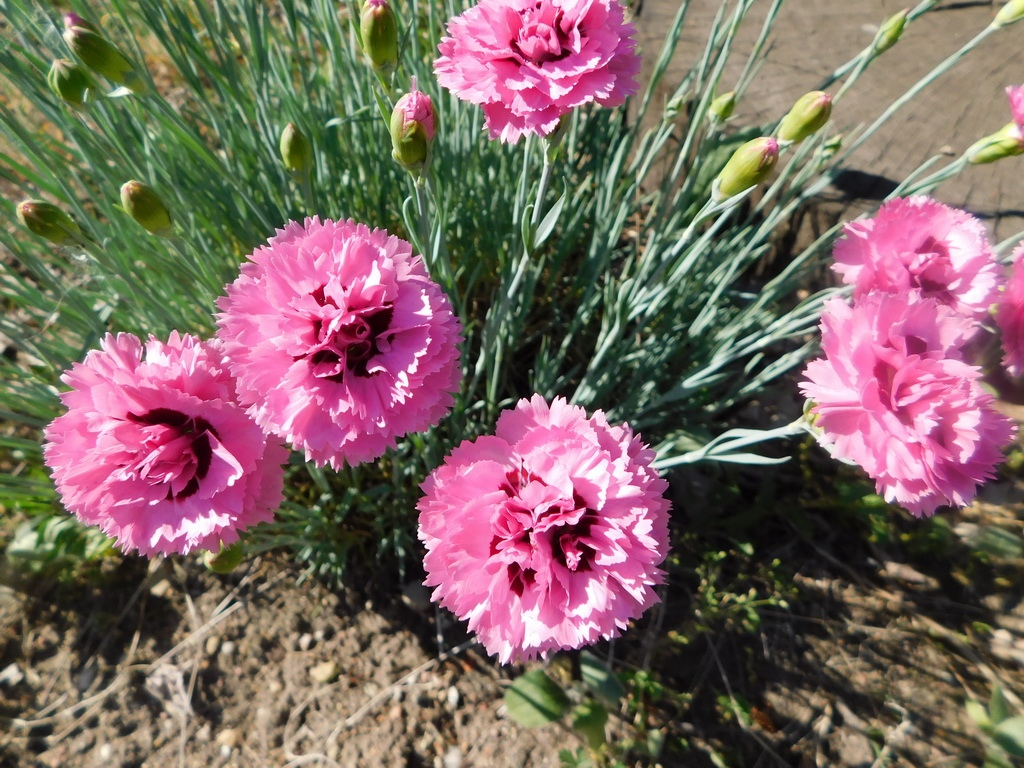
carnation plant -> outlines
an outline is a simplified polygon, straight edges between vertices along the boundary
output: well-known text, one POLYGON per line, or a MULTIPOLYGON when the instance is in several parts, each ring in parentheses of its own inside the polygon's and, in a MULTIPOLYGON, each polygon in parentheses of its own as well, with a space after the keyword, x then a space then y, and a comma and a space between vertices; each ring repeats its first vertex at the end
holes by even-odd
POLYGON ((10 34, 0 51, 6 98, 0 109, 9 228, 5 229, 3 337, 4 504, 44 520, 64 507, 141 554, 210 551, 218 568, 265 549, 289 546, 313 573, 340 580, 354 551, 367 563, 382 555, 404 575, 425 552, 426 582, 501 661, 527 659, 617 636, 657 600, 668 544, 667 469, 702 460, 768 463, 751 445, 811 431, 839 458, 859 463, 889 499, 923 515, 944 503, 967 503, 998 462, 1013 427, 992 411, 966 340, 991 329, 989 304, 1005 295, 997 316, 1008 364, 1020 370, 1020 291, 1015 281, 1000 295, 1001 270, 978 222, 925 196, 966 164, 996 161, 1024 151, 1021 90, 1008 90, 1012 122, 937 171, 916 173, 874 219, 847 225, 835 249, 835 272, 848 284, 801 293, 837 239, 832 229, 764 279, 755 270, 778 247, 773 235, 840 173, 858 146, 919 91, 1024 12, 1017 0, 861 131, 836 136, 844 93, 936 3, 927 1, 885 20, 872 44, 767 125, 735 126, 729 116, 752 87, 780 2, 775 2, 751 51, 734 51, 736 35, 756 0, 723 3, 697 62, 664 101, 656 96, 687 17, 683 2, 644 86, 629 11, 616 0, 483 0, 478 4, 338 5, 328 0, 76 3, 62 18, 44 2, 0 0, 10 34), (802 366, 816 348, 822 309, 823 356, 804 369, 810 414, 791 425, 733 425, 736 408, 802 366), (726 62, 744 56, 738 81, 725 82, 726 62))

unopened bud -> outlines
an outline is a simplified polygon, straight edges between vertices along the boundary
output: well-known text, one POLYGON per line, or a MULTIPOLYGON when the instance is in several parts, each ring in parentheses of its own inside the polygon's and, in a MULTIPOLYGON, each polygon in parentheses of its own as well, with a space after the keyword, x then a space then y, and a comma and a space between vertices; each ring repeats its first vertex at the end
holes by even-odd
POLYGON ((412 91, 401 97, 396 104, 391 116, 390 127, 394 159, 407 170, 417 175, 422 174, 429 165, 432 145, 435 134, 434 111, 432 101, 428 95, 417 90, 414 82, 412 91))
POLYGON ((18 204, 16 211, 17 218, 28 230, 39 236, 56 244, 62 244, 80 239, 81 229, 71 216, 57 206, 40 200, 30 199, 18 204))
POLYGON ((113 82, 120 84, 137 93, 142 93, 146 89, 145 82, 132 62, 115 46, 99 33, 93 25, 83 26, 73 25, 66 28, 63 35, 65 41, 78 59, 89 68, 113 82))
POLYGON ((797 100, 780 124, 777 135, 780 141, 795 143, 799 143, 823 127, 828 121, 831 115, 832 99, 830 95, 822 91, 813 91, 806 94, 797 100))
POLYGON ((824 157, 828 158, 837 154, 842 147, 843 141, 843 136, 839 134, 830 138, 823 143, 821 147, 821 152, 824 157))
POLYGON ((172 221, 169 211, 157 193, 149 186, 140 181, 132 180, 122 185, 120 192, 121 206, 139 224, 152 234, 160 236, 169 236, 173 230, 172 221))
POLYGON ((709 106, 708 114, 711 119, 717 122, 723 122, 729 118, 733 113, 736 102, 736 94, 733 90, 716 97, 709 106))
POLYGON ((1019 127, 1015 122, 1011 122, 995 133, 981 139, 966 150, 965 155, 968 162, 972 164, 987 164, 1008 157, 1024 154, 1024 135, 1019 127))
POLYGON ((360 15, 360 29, 363 48, 373 67, 384 76, 388 76, 397 69, 399 57, 399 37, 398 22, 394 12, 387 0, 365 0, 360 15))
POLYGON ((90 98, 90 93, 95 87, 87 71, 70 60, 61 58, 54 61, 48 74, 47 81, 52 92, 71 107, 81 109, 86 106, 90 98))
POLYGON ((312 169, 313 155, 311 145, 307 137, 290 121, 281 134, 279 146, 281 159, 285 167, 294 174, 307 174, 312 169))
POLYGON ((204 565, 211 571, 220 574, 228 574, 235 570, 242 562, 245 556, 244 546, 239 542, 227 546, 222 548, 217 552, 207 551, 203 557, 204 565))
POLYGON ((875 38, 873 45, 873 51, 876 56, 881 54, 893 47, 900 39, 904 30, 909 12, 909 7, 891 16, 883 22, 875 38))
POLYGON ((65 29, 73 27, 79 27, 94 32, 99 33, 99 29, 79 15, 73 12, 66 12, 63 16, 63 21, 65 29))
POLYGON ((744 143, 733 153, 714 183, 712 197, 717 202, 735 196, 764 181, 770 174, 776 165, 779 154, 778 140, 771 137, 760 137, 744 143))
POLYGON ((993 26, 1000 27, 1009 25, 1024 18, 1024 0, 1009 0, 1000 10, 997 14, 993 22, 993 26))

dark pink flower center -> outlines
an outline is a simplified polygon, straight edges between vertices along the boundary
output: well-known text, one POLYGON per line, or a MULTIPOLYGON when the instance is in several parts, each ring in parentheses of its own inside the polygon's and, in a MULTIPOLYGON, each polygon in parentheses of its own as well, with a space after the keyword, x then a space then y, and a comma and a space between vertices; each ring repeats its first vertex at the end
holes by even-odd
POLYGON ((516 37, 511 44, 512 49, 524 59, 538 65, 564 58, 571 53, 570 45, 572 26, 571 20, 565 18, 563 11, 546 2, 537 2, 534 7, 521 11, 522 25, 516 37))
POLYGON ((137 476, 152 486, 167 486, 166 500, 184 499, 196 493, 202 480, 206 477, 211 464, 212 452, 210 437, 220 439, 210 423, 199 417, 191 417, 174 409, 158 408, 141 415, 127 414, 128 421, 141 425, 142 429, 139 459, 133 468, 137 476))
POLYGON ((508 473, 502 489, 508 497, 492 521, 491 556, 504 560, 510 590, 521 597, 525 589, 533 585, 546 558, 572 572, 589 571, 596 550, 588 543, 596 515, 575 491, 569 499, 562 492, 522 468, 508 473))
POLYGON ((955 277, 952 270, 948 245, 930 236, 916 248, 913 256, 907 265, 913 284, 925 294, 947 304, 952 303, 953 299, 949 289, 952 281, 955 277))
POLYGON ((343 380, 346 371, 358 376, 369 377, 368 364, 380 351, 378 341, 389 329, 393 315, 393 304, 387 303, 359 310, 341 310, 333 298, 325 295, 325 287, 322 286, 310 294, 320 306, 333 309, 313 319, 313 329, 315 341, 309 352, 295 359, 307 359, 316 377, 338 382, 343 380))

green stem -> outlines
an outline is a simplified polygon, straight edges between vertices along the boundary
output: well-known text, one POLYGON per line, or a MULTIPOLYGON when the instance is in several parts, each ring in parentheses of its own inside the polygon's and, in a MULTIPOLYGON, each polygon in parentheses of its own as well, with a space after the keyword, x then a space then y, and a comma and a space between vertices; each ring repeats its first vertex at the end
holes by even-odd
POLYGON ((917 96, 922 90, 951 69, 968 53, 998 28, 993 25, 989 25, 968 42, 925 75, 912 86, 901 96, 890 104, 875 120, 871 125, 856 138, 837 161, 841 163, 848 157, 898 111, 917 96))

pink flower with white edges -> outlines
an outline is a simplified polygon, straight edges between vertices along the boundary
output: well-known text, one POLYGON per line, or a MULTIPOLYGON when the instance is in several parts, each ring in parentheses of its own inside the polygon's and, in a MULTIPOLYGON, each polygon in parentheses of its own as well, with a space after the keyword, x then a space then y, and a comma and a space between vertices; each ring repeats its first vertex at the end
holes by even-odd
POLYGON ((1014 376, 1021 376, 1024 371, 1024 241, 1013 252, 1011 256, 1012 263, 1009 276, 999 302, 996 317, 997 325, 1000 331, 1004 356, 1003 363, 1009 373, 1014 376))
POLYGON ((636 90, 641 61, 635 49, 634 26, 625 22, 623 10, 617 0, 483 0, 460 15, 451 19, 439 46, 440 56, 434 66, 439 83, 464 101, 482 106, 490 137, 514 144, 523 134, 550 135, 557 127, 561 117, 577 107, 593 102, 606 107, 620 106, 636 90))
POLYGON ((460 326, 443 291, 428 276, 421 259, 413 256, 410 243, 353 221, 321 221, 316 217, 290 223, 254 253, 219 302, 218 334, 238 384, 239 398, 263 429, 286 439, 318 465, 354 465, 378 457, 404 434, 428 429, 449 411, 461 376, 458 348, 460 326))
POLYGON ((893 199, 882 206, 875 217, 845 224, 843 237, 835 244, 833 269, 841 275, 845 283, 853 285, 855 299, 872 291, 891 293, 918 292, 950 307, 958 313, 976 320, 984 320, 998 294, 1000 271, 981 222, 966 212, 947 206, 926 196, 893 199))
POLYGON ((234 383, 216 343, 173 332, 165 345, 152 337, 145 345, 132 334, 107 335, 96 349, 61 378, 72 389, 60 396, 68 410, 45 429, 44 457, 66 508, 86 524, 100 526, 125 552, 138 549, 143 555, 185 553, 198 549, 214 550, 238 540, 238 532, 258 523, 270 521, 282 498, 283 467, 289 452, 280 444, 268 441, 262 430, 235 401, 234 383))
POLYGON ((588 419, 584 410, 557 397, 550 406, 539 394, 500 414, 495 435, 461 443, 421 486, 425 494, 419 503, 419 536, 426 546, 426 585, 436 587, 432 597, 468 623, 490 654, 496 654, 502 663, 535 658, 559 649, 575 649, 618 634, 659 599, 654 587, 663 581, 660 565, 668 553, 668 502, 662 497, 668 485, 651 466, 655 454, 626 425, 610 426, 600 410, 588 419))
POLYGON ((826 302, 821 317, 822 344, 825 357, 808 363, 800 390, 813 402, 814 425, 821 430, 821 442, 838 458, 858 464, 875 480, 878 493, 918 516, 932 515, 942 505, 964 506, 974 498, 977 485, 994 476, 994 467, 1004 459, 1000 448, 1008 444, 1016 431, 1011 421, 993 409, 993 397, 981 388, 979 369, 959 359, 959 351, 971 327, 970 321, 934 301, 912 294, 869 294, 855 301, 852 306, 837 297, 826 302))

